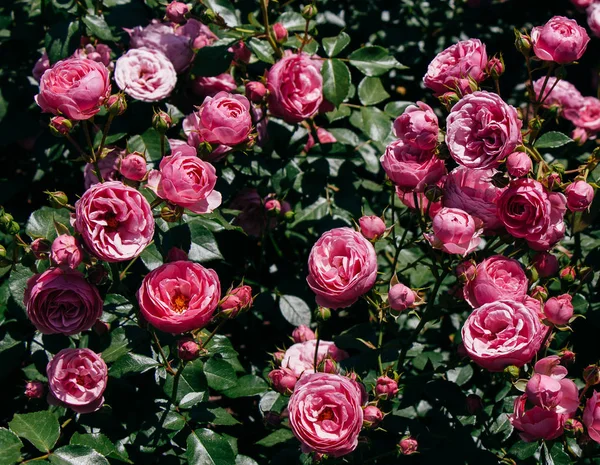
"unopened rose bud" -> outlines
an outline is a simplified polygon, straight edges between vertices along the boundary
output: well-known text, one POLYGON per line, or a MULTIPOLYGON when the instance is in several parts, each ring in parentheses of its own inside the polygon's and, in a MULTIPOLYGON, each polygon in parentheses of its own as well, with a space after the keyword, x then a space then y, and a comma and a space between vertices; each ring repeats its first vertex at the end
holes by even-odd
POLYGON ((475 394, 470 394, 467 396, 466 403, 467 410, 472 416, 483 409, 483 405, 481 397, 475 394))
POLYGON ((317 314, 318 318, 322 321, 328 321, 331 316, 331 310, 328 308, 319 306, 318 309, 317 314))
POLYGON ((285 212, 283 216, 285 221, 289 223, 292 223, 295 219, 295 212, 291 210, 286 212, 285 212))
POLYGON ((53 192, 47 191, 44 192, 48 195, 48 200, 50 204, 53 208, 57 208, 57 209, 65 207, 68 203, 68 197, 64 192, 60 191, 55 191, 53 192))
POLYGON ((391 399, 395 397, 399 391, 399 389, 396 381, 392 379, 387 376, 381 376, 376 380, 375 392, 377 397, 381 399, 391 399))
POLYGON ((304 7, 302 11, 302 15, 304 19, 309 20, 315 17, 317 13, 317 9, 315 5, 308 5, 304 7))
POLYGON ((189 337, 185 337, 177 340, 177 346, 178 356, 181 360, 186 361, 192 361, 196 359, 200 356, 200 346, 193 338, 189 337))
POLYGON ((583 374, 583 378, 587 386, 592 386, 596 385, 600 383, 600 367, 597 365, 590 365, 584 369, 583 374))
POLYGON ((239 313, 249 309, 253 303, 252 290, 250 286, 242 285, 231 290, 222 300, 219 304, 222 314, 230 318, 236 317, 239 313))
POLYGON ((106 334, 110 331, 110 324, 105 322, 101 320, 97 320, 92 327, 93 330, 97 335, 102 336, 106 334))
POLYGON ((152 126, 161 134, 165 134, 172 125, 172 120, 169 114, 161 110, 155 112, 152 119, 152 126))
POLYGON ((88 268, 87 273, 87 278, 90 283, 96 285, 100 285, 104 283, 108 277, 108 272, 102 264, 98 263, 98 264, 92 266, 88 268))
POLYGON ((339 371, 337 364, 334 360, 330 358, 326 358, 319 364, 318 369, 319 372, 328 373, 338 373, 339 371))
POLYGON ((29 246, 31 251, 37 260, 42 260, 48 258, 50 250, 51 245, 46 239, 40 238, 36 238, 29 246))
POLYGON ((586 210, 591 204, 594 198, 594 188, 585 181, 579 180, 572 183, 565 189, 565 193, 567 200, 567 208, 573 212, 586 210))
POLYGON ((507 158, 506 163, 506 167, 508 172, 511 176, 519 178, 527 175, 531 171, 532 167, 532 163, 530 157, 524 152, 512 152, 507 158))
POLYGON ((120 162, 119 170, 122 176, 133 181, 140 181, 144 179, 147 173, 147 164, 145 156, 139 152, 133 152, 126 155, 120 162))
POLYGON ((18 222, 12 221, 6 228, 6 233, 10 235, 15 235, 19 233, 20 231, 20 226, 18 222))
POLYGON ((384 416, 381 410, 377 407, 373 405, 369 405, 363 408, 363 428, 373 428, 377 427, 379 423, 383 420, 384 416))
POLYGON ((576 354, 570 350, 564 349, 560 354, 560 364, 567 366, 575 362, 576 354))
POLYGON ((292 337, 295 343, 300 343, 315 339, 316 337, 314 332, 308 327, 304 325, 300 325, 294 329, 292 333, 292 337))
POLYGON ((562 280, 568 283, 569 283, 574 281, 576 277, 575 269, 571 266, 567 266, 560 271, 559 275, 562 280))
POLYGON ((276 199, 268 199, 267 201, 266 199, 264 206, 266 212, 274 216, 278 216, 280 214, 281 210, 281 203, 276 199))
POLYGON ((547 300, 544 306, 543 312, 547 319, 547 320, 556 325, 562 326, 567 325, 573 316, 574 310, 572 303, 572 296, 568 294, 564 294, 557 297, 553 297, 547 300))
POLYGON ((547 252, 538 252, 534 257, 532 262, 536 269, 540 277, 545 278, 553 276, 558 272, 559 266, 558 259, 553 255, 547 252))
POLYGON ((410 288, 401 283, 393 284, 388 293, 388 302, 391 310, 395 312, 401 312, 413 306, 415 301, 416 296, 414 291, 410 288))
POLYGON ((188 15, 190 11, 190 7, 186 4, 178 1, 173 1, 167 5, 166 10, 165 19, 174 23, 178 24, 182 24, 185 22, 188 15))
POLYGON ((238 42, 228 49, 228 51, 233 53, 233 60, 239 64, 248 64, 250 61, 252 56, 252 52, 248 46, 247 46, 243 40, 238 41, 238 42))
POLYGON ((362 216, 359 221, 360 230, 364 237, 370 240, 377 240, 384 234, 386 230, 386 226, 384 221, 379 217, 375 215, 371 215, 369 216, 362 216))
POLYGON ((284 43, 288 38, 288 32, 284 25, 283 24, 278 22, 273 25, 273 31, 275 38, 275 40, 279 43, 284 43))
POLYGON ((530 129, 537 131, 541 129, 543 126, 544 120, 538 117, 535 117, 530 120, 528 125, 530 129))
POLYGON ((274 362, 278 365, 280 365, 283 360, 285 356, 285 352, 281 351, 278 351, 273 354, 273 356, 274 362))
POLYGON ((5 258, 7 253, 6 248, 4 246, 0 244, 0 258, 5 258))
POLYGON ((51 253, 50 255, 52 263, 61 268, 76 269, 81 264, 83 256, 79 243, 75 237, 67 234, 61 234, 53 242, 51 248, 51 253))
POLYGON ((540 302, 544 302, 547 298, 548 297, 548 293, 547 289, 543 286, 538 285, 533 288, 530 294, 532 298, 533 298, 540 301, 540 302))
POLYGON ((584 432, 584 428, 581 422, 578 420, 572 418, 565 420, 565 423, 564 428, 567 433, 572 436, 577 436, 583 433, 584 432))
POLYGON ((516 36, 515 45, 517 50, 525 56, 529 56, 531 51, 532 47, 531 39, 526 35, 516 30, 515 31, 515 38, 516 36))
POLYGON ((167 205, 163 207, 162 206, 160 214, 161 218, 167 222, 176 222, 180 220, 183 214, 184 209, 182 207, 176 206, 167 205))
POLYGON ((468 282, 472 280, 476 277, 476 263, 472 260, 467 260, 460 263, 456 268, 456 275, 460 282, 464 283, 468 282))
POLYGON ((110 114, 114 116, 119 116, 123 114, 127 109, 127 102, 124 93, 119 93, 110 95, 105 104, 105 106, 110 114))
POLYGON ((578 127, 573 130, 571 134, 571 138, 579 145, 581 146, 582 145, 588 140, 589 136, 588 132, 584 129, 578 127))
POLYGON ((258 81, 248 81, 245 86, 245 94, 248 99, 254 103, 260 103, 264 98, 267 92, 266 86, 262 83, 258 81))
POLYGON ((549 173, 545 180, 543 182, 549 190, 553 190, 559 187, 561 183, 561 178, 560 174, 556 172, 551 172, 553 173, 549 173))
POLYGON ((188 259, 188 254, 184 251, 181 249, 176 247, 172 247, 167 254, 166 260, 167 262, 182 261, 187 261, 188 259))
POLYGON ((418 444, 417 440, 409 436, 404 438, 399 442, 398 446, 399 452, 403 455, 411 455, 418 452, 418 444))
POLYGON ((44 393, 44 386, 42 382, 38 381, 28 381, 25 387, 25 396, 31 399, 35 399, 42 398, 44 393))
POLYGON ((504 73, 505 69, 504 62, 502 58, 492 57, 488 62, 486 68, 487 73, 493 78, 497 79, 504 73))
POLYGON ((520 368, 514 365, 510 365, 505 368, 504 371, 508 376, 514 379, 518 379, 520 372, 520 368))
POLYGON ((445 106, 449 108, 453 106, 460 100, 460 98, 457 93, 453 92, 447 92, 438 97, 440 102, 445 106))
POLYGON ((55 116, 50 119, 49 127, 52 133, 56 136, 62 137, 69 133, 73 127, 73 123, 68 119, 61 116, 55 116))
POLYGON ((280 368, 271 371, 268 375, 268 377, 274 389, 279 393, 287 395, 291 394, 295 386, 297 379, 294 373, 290 369, 286 368, 280 368))

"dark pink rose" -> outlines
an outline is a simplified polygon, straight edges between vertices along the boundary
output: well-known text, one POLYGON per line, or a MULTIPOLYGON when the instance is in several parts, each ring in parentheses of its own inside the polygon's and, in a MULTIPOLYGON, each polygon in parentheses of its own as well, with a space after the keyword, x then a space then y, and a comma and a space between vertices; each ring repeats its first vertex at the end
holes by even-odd
POLYGON ((47 54, 45 50, 42 53, 42 54, 35 64, 32 70, 32 74, 35 80, 39 82, 41 78, 45 71, 51 67, 49 59, 47 54))
POLYGON ((209 27, 198 21, 192 18, 183 25, 175 29, 175 34, 182 37, 187 37, 190 41, 193 49, 197 50, 211 44, 219 38, 211 31, 209 27))
POLYGON ((584 144, 588 139, 590 135, 586 129, 576 127, 571 133, 571 138, 580 146, 584 144))
POLYGON ((543 106, 548 107, 555 105, 560 107, 564 111, 573 109, 577 112, 584 104, 584 98, 574 85, 561 79, 556 83, 557 77, 550 77, 547 81, 543 94, 542 93, 542 87, 547 78, 543 77, 536 80, 533 84, 535 93, 538 101, 542 101, 543 106))
POLYGON ((88 413, 96 411, 104 404, 103 394, 107 385, 108 373, 106 364, 99 355, 88 349, 77 349, 67 348, 57 353, 47 365, 47 373, 49 390, 54 400, 78 413, 88 413))
POLYGON ((533 259, 533 263, 540 277, 545 278, 556 275, 559 269, 559 265, 558 260, 555 256, 547 252, 538 252, 533 259))
POLYGON ((274 389, 278 392, 287 395, 291 394, 293 391, 298 379, 294 373, 290 369, 286 368, 277 368, 268 373, 268 377, 274 389))
POLYGON ((288 37, 288 31, 282 23, 278 22, 274 24, 273 25, 273 31, 275 38, 276 41, 282 43, 286 41, 288 37))
POLYGON ((51 261, 57 266, 63 268, 69 268, 74 269, 78 267, 82 260, 82 252, 80 248, 79 243, 75 237, 67 234, 61 234, 53 242, 51 248, 51 261))
POLYGON ((26 383, 24 395, 31 399, 42 398, 44 391, 44 384, 39 381, 30 381, 26 383))
POLYGON ((101 63, 92 60, 71 58, 57 62, 41 76, 39 92, 35 97, 36 102, 44 112, 56 115, 63 115, 72 120, 87 120, 99 112, 100 108, 111 93, 110 77, 108 69, 101 63))
POLYGON ((418 450, 418 444, 417 440, 411 437, 406 437, 401 439, 398 445, 399 452, 403 455, 410 455, 415 454, 418 450))
MULTIPOLYGON (((105 156, 98 161, 98 165, 102 176, 103 181, 116 181, 119 177, 119 166, 120 158, 125 154, 124 150, 118 148, 114 148, 108 152, 105 156)), ((99 181, 95 173, 96 169, 93 163, 87 163, 84 168, 84 186, 86 190, 99 181)))
POLYGON ((592 204, 594 197, 594 188, 585 181, 579 180, 572 183, 565 189, 565 193, 567 201, 567 208, 572 212, 585 210, 592 204))
POLYGON ((591 397, 586 401, 583 417, 583 422, 586 426, 587 432, 591 439, 600 444, 600 400, 598 392, 594 391, 591 397))
POLYGON ((467 255, 478 247, 481 241, 481 235, 483 231, 481 227, 481 222, 462 210, 454 208, 443 207, 432 220, 432 233, 424 233, 424 236, 429 242, 433 248, 438 249, 450 254, 467 255))
POLYGON ((253 102, 257 103, 261 102, 264 98, 267 92, 265 85, 261 82, 257 81, 250 81, 245 84, 245 94, 248 99, 253 102))
POLYGON ((247 64, 250 62, 252 55, 251 49, 247 46, 243 40, 240 40, 228 49, 229 52, 233 53, 234 56, 233 59, 237 64, 247 64))
POLYGON ((559 437, 563 432, 564 424, 567 416, 556 412, 555 410, 547 410, 537 406, 526 411, 526 405, 527 395, 525 394, 516 399, 514 405, 514 413, 509 416, 511 424, 520 432, 520 436, 523 441, 529 442, 536 441, 540 439, 550 440, 559 437))
POLYGON ((177 24, 181 24, 186 21, 186 17, 190 11, 190 7, 186 4, 181 2, 176 1, 172 1, 167 5, 165 17, 167 20, 177 24))
POLYGON ((220 282, 215 271, 189 261, 177 261, 162 265, 152 271, 145 277, 137 294, 141 314, 150 324, 160 330, 168 333, 177 334, 205 327, 210 321, 220 299, 220 282))
POLYGON ((188 254, 184 251, 181 249, 177 247, 170 247, 168 254, 167 252, 166 262, 182 261, 188 260, 188 254))
POLYGON ((71 58, 85 59, 92 60, 104 64, 107 68, 112 70, 111 54, 112 50, 108 45, 102 44, 99 43, 95 46, 91 44, 87 44, 82 48, 77 49, 71 58))
POLYGON ((568 294, 564 294, 557 297, 553 297, 547 300, 544 306, 543 312, 546 318, 553 324, 562 326, 567 325, 573 316, 574 310, 572 303, 572 296, 568 294))
POLYGON ((437 146, 439 129, 438 124, 438 120, 432 108, 423 102, 417 102, 417 104, 408 106, 402 115, 397 118, 394 123, 394 134, 399 138, 419 149, 424 150, 433 150, 437 146))
POLYGON ((520 178, 525 176, 531 171, 532 167, 532 162, 530 157, 524 152, 514 152, 508 156, 506 162, 506 167, 508 172, 511 176, 520 178))
POLYGON ((570 121, 577 127, 592 133, 600 131, 600 100, 595 97, 583 97, 583 103, 579 106, 570 108, 564 111, 563 116, 570 121))
POLYGON ((240 312, 249 309, 253 304, 252 287, 245 285, 241 285, 229 291, 225 297, 221 301, 219 305, 220 309, 231 317, 235 317, 240 312))
POLYGON ((226 92, 228 93, 233 92, 238 88, 234 78, 230 74, 224 73, 217 76, 211 76, 207 77, 201 76, 192 81, 192 91, 201 98, 212 97, 221 92, 226 92))
POLYGON ((369 240, 373 240, 378 238, 382 236, 386 230, 386 226, 383 220, 379 217, 375 215, 368 216, 364 216, 359 219, 359 224, 361 233, 369 240))
POLYGON ((359 233, 350 228, 334 228, 323 234, 311 249, 308 261, 309 275, 307 279, 308 285, 316 295, 316 300, 318 305, 335 309, 348 307, 357 301, 359 297, 369 291, 375 283, 377 272, 377 257, 373 245, 359 233))
MULTIPOLYGON (((305 374, 316 371, 314 366, 315 352, 317 349, 317 342, 315 338, 304 342, 296 343, 287 349, 281 362, 281 367, 289 369, 299 378, 305 374)), ((317 362, 317 369, 327 360, 338 362, 345 359, 349 356, 346 352, 338 348, 333 342, 320 340, 318 345, 317 362)))
POLYGON ((300 325, 294 329, 292 333, 292 337, 295 343, 300 343, 316 339, 315 333, 308 327, 304 325, 300 325))
POLYGON ((31 242, 30 247, 31 252, 33 253, 36 259, 40 260, 46 259, 51 249, 51 245, 46 239, 42 238, 37 238, 31 242))
POLYGON ((85 246, 100 259, 110 262, 126 261, 140 254, 152 240, 154 232, 154 219, 150 205, 140 192, 117 181, 94 184, 75 204, 75 228, 81 235, 85 246))
POLYGON ((376 380, 375 391, 377 397, 383 399, 392 399, 398 394, 399 390, 397 382, 387 376, 381 376, 376 380))
POLYGON ((533 46, 533 50, 538 59, 545 61, 553 61, 560 64, 566 64, 580 59, 584 53, 590 39, 584 28, 578 25, 576 21, 562 16, 556 16, 552 18, 543 26, 534 27, 531 32, 531 39, 533 46))
POLYGON ((135 181, 141 181, 146 177, 147 171, 147 162, 145 156, 139 152, 131 152, 121 159, 119 168, 120 172, 124 178, 135 181))
POLYGON ((378 426, 384 418, 384 414, 380 409, 373 405, 369 405, 363 408, 363 428, 374 428, 378 426))
POLYGON ((571 0, 571 3, 576 7, 582 9, 584 9, 588 7, 594 3, 596 1, 594 0, 571 0))
POLYGON ((177 340, 177 348, 178 356, 181 360, 188 361, 192 361, 196 359, 200 356, 200 347, 198 343, 191 337, 185 337, 177 340))

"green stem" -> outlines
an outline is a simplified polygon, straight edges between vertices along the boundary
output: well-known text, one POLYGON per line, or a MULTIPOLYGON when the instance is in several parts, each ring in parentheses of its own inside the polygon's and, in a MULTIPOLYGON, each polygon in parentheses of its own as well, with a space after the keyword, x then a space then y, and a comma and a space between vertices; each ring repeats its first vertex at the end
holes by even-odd
POLYGON ((176 375, 176 373, 172 368, 166 356, 158 338, 155 331, 151 329, 151 332, 153 336, 154 341, 158 349, 160 355, 163 361, 164 366, 167 372, 172 375, 176 375))
POLYGON ((321 337, 320 332, 320 324, 317 328, 316 335, 316 341, 313 364, 314 363, 314 370, 315 374, 317 372, 318 364, 318 351, 321 337))
POLYGON ((224 325, 227 320, 228 319, 222 319, 215 328, 212 332, 211 332, 206 340, 202 342, 202 347, 205 348, 212 339, 217 333, 220 328, 224 325))
POLYGON ((110 129, 110 127, 114 118, 114 114, 110 113, 104 127, 101 142, 97 153, 96 158, 100 157, 104 148, 107 136, 110 129))
POLYGON ((183 371, 186 365, 186 361, 183 361, 182 364, 175 374, 174 377, 173 384, 173 388, 171 398, 171 402, 173 405, 177 405, 177 394, 179 382, 180 379, 183 371))
POLYGON ((274 50, 275 54, 278 58, 282 58, 283 54, 276 41, 274 37, 273 38, 273 33, 269 23, 268 10, 268 4, 269 0, 260 0, 260 5, 262 13, 263 21, 268 42, 274 50))
POLYGON ((379 310, 379 323, 378 346, 377 345, 378 352, 378 365, 381 376, 382 374, 383 376, 384 372, 382 361, 382 354, 383 332, 383 326, 384 328, 383 321, 383 312, 379 310))
POLYGON ((35 461, 43 460, 48 458, 50 455, 50 453, 47 453, 47 454, 21 462, 23 464, 29 463, 35 461))
POLYGON ((92 141, 90 135, 87 121, 83 121, 83 125, 85 137, 91 153, 91 161, 94 167, 95 173, 100 183, 104 182, 99 166, 98 160, 94 150, 92 141))

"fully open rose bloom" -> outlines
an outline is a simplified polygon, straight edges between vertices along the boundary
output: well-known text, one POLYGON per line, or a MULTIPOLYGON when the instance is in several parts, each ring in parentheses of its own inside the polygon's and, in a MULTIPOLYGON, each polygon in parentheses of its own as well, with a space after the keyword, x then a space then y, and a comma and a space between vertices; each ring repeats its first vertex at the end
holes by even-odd
POLYGON ((588 43, 590 39, 587 33, 583 27, 579 26, 575 20, 560 16, 556 16, 552 18, 543 26, 534 27, 531 32, 531 38, 534 53, 540 60, 549 61, 553 61, 560 64, 570 63, 581 58, 586 49, 588 43))
POLYGON ((546 79, 545 77, 540 78, 533 83, 534 90, 538 100, 543 100, 543 106, 548 107, 554 105, 560 106, 563 111, 573 109, 579 111, 584 104, 584 98, 574 85, 564 80, 559 80, 557 84, 557 78, 552 76, 548 79, 542 95, 542 88, 546 79))
POLYGON ((424 233, 424 236, 429 242, 433 248, 438 249, 450 254, 466 255, 476 249, 481 241, 481 235, 483 231, 481 228, 481 222, 464 211, 459 209, 444 207, 437 214, 433 219, 431 233, 424 233))
POLYGON ((359 297, 369 291, 375 283, 377 272, 377 257, 373 245, 358 232, 350 228, 345 227, 333 229, 323 234, 311 249, 308 262, 309 272, 307 279, 308 285, 316 295, 316 300, 318 305, 335 309, 347 307, 357 301, 359 297))
POLYGON ((98 410, 104 402, 103 394, 107 384, 108 372, 106 364, 99 355, 89 349, 80 349, 66 348, 57 353, 47 365, 47 373, 49 390, 55 400, 78 413, 89 413, 98 410))
MULTIPOLYGON (((303 342, 297 343, 286 350, 284 357, 281 363, 281 367, 291 370, 299 379, 304 373, 315 372, 314 364, 315 352, 317 341, 314 339, 303 342)), ((344 351, 337 348, 333 342, 320 340, 318 345, 317 368, 327 358, 337 362, 348 358, 348 354, 344 351)))
POLYGON ((543 312, 545 316, 552 324, 559 325, 567 325, 574 314, 574 308, 572 304, 572 296, 569 294, 562 294, 562 295, 548 299, 544 305, 543 312))
POLYGON ((42 273, 35 275, 27 281, 24 299, 29 319, 42 334, 63 334, 69 336, 90 329, 102 314, 103 302, 96 287, 88 283, 80 272, 67 269, 51 268, 42 273))
POLYGON ((100 111, 100 107, 109 96, 111 91, 109 71, 103 64, 92 60, 71 58, 58 62, 43 74, 40 81, 39 93, 35 97, 36 102, 44 112, 56 115, 62 115, 72 120, 85 120, 90 118, 100 111))
POLYGON ((592 32, 596 37, 600 37, 600 6, 598 3, 594 3, 586 10, 587 18, 587 22, 592 32))
POLYGON ((595 97, 584 97, 581 105, 572 107, 564 111, 563 116, 572 122, 577 128, 584 129, 589 132, 594 133, 600 131, 600 100, 595 97))
POLYGON ((199 264, 187 261, 177 261, 162 265, 146 275, 137 294, 141 315, 153 326, 162 331, 175 334, 182 333, 196 329, 202 328, 209 323, 220 299, 220 284, 218 276, 214 270, 205 268, 199 264))
POLYGON ((323 81, 321 74, 321 62, 305 53, 294 54, 290 51, 286 51, 285 56, 270 68, 267 77, 269 96, 268 102, 270 113, 290 123, 296 123, 314 116, 318 111, 323 99, 322 89, 323 81))
POLYGON ((546 333, 537 313, 523 304, 512 300, 498 300, 481 306, 475 309, 467 319, 462 329, 462 336, 464 347, 470 358, 479 365, 491 371, 501 371, 506 367, 510 365, 522 366, 530 362, 540 348, 546 333))
POLYGON ((150 205, 140 192, 117 181, 96 184, 85 192, 75 205, 75 228, 81 235, 84 243, 89 250, 100 259, 110 262, 116 262, 128 260, 140 254, 152 240, 154 232, 154 219, 150 205))
POLYGON ((438 54, 429 65, 427 72, 423 79, 425 86, 434 91, 437 96, 441 95, 449 91, 458 90, 461 94, 471 93, 469 78, 478 83, 484 80, 486 76, 484 71, 487 64, 487 55, 485 46, 479 39, 470 39, 456 43, 438 54))
POLYGON ((361 391, 357 383, 340 375, 324 373, 314 373, 300 378, 288 403, 290 428, 302 445, 304 452, 312 451, 338 457, 348 454, 356 448, 363 421, 363 412, 361 404, 361 391))
POLYGON ((516 429, 520 431, 520 436, 523 441, 529 442, 536 441, 540 439, 550 440, 558 437, 563 433, 565 420, 569 417, 554 410, 548 410, 538 406, 526 409, 527 394, 524 394, 516 399, 514 405, 514 413, 509 416, 510 422, 516 429))
POLYGON ((422 150, 433 150, 437 146, 439 129, 438 124, 438 120, 432 108, 423 102, 417 102, 417 104, 408 106, 402 115, 397 118, 394 123, 394 134, 399 138, 422 150))
POLYGON ((600 444, 600 397, 597 391, 594 391, 591 397, 587 400, 583 415, 583 421, 587 429, 587 432, 591 439, 600 444))
POLYGON ((466 167, 479 169, 496 167, 521 144, 521 131, 522 122, 518 117, 516 109, 506 103, 496 94, 484 91, 478 91, 463 98, 453 107, 447 119, 447 126, 446 141, 449 152, 456 162, 466 167))
POLYGON ((177 76, 172 64, 161 51, 141 48, 139 49, 132 49, 118 59, 116 63, 115 77, 118 87, 131 97, 144 102, 156 102, 169 96, 177 83, 177 76))
POLYGON ((566 227, 563 219, 566 209, 566 200, 564 194, 547 191, 541 183, 532 179, 526 178, 513 181, 498 199, 498 215, 507 230, 512 236, 525 239, 531 248, 540 251, 547 250, 564 237, 566 227))

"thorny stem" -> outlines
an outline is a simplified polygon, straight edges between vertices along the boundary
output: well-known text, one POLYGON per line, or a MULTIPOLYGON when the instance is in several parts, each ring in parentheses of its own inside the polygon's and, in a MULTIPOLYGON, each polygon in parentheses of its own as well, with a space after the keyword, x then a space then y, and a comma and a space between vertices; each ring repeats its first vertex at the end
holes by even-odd
POLYGON ((155 331, 153 329, 151 332, 153 336, 154 341, 159 351, 159 353, 163 361, 164 366, 167 372, 172 375, 176 375, 176 373, 171 366, 166 356, 157 336, 155 331))
POLYGON ((94 167, 95 173, 100 183, 103 183, 104 181, 99 167, 98 160, 94 151, 93 144, 90 135, 87 121, 84 121, 83 124, 84 132, 88 146, 89 146, 91 154, 91 161, 94 167))
POLYGON ((320 325, 318 325, 316 333, 316 341, 313 364, 314 362, 314 370, 315 374, 317 372, 318 364, 318 352, 321 336, 320 325))
POLYGON ((110 113, 106 122, 103 130, 103 134, 96 158, 97 158, 101 155, 104 148, 107 136, 110 129, 111 124, 114 118, 114 114, 110 113))
POLYGON ((268 6, 269 0, 260 0, 260 5, 263 19, 263 23, 265 28, 267 39, 269 43, 273 49, 277 57, 280 58, 284 55, 283 54, 276 41, 274 37, 269 23, 268 12, 268 6))

